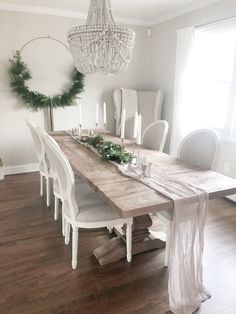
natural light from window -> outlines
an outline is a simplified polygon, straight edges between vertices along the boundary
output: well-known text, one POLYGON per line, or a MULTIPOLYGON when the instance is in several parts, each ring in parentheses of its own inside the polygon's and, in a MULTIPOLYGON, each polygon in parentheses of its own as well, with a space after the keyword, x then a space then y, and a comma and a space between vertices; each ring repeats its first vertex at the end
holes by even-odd
POLYGON ((196 31, 191 60, 188 70, 188 81, 186 91, 186 104, 184 112, 186 124, 186 129, 190 129, 202 127, 208 127, 218 129, 225 140, 232 140, 236 141, 236 55, 236 25, 235 28, 226 29, 208 30, 200 29, 196 31))

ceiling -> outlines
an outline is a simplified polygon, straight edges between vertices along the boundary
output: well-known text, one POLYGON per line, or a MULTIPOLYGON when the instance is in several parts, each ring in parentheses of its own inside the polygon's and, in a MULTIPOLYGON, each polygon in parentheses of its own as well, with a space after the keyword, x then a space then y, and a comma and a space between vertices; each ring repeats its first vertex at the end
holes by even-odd
MULTIPOLYGON (((145 25, 152 25, 199 8, 218 1, 220 0, 125 0, 111 0, 113 12, 115 17, 124 22, 145 25)), ((11 0, 0 0, 0 10, 5 10, 37 13, 55 15, 79 17, 85 19, 89 4, 89 0, 11 0)))

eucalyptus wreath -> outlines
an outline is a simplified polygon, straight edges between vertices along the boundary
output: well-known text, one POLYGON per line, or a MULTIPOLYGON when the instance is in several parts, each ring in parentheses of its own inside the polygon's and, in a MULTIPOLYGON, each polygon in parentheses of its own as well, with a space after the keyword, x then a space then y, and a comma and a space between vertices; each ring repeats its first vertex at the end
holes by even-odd
POLYGON ((19 51, 16 52, 12 59, 9 60, 10 64, 9 71, 10 80, 10 84, 12 91, 18 95, 24 102, 26 106, 34 110, 51 107, 52 108, 70 106, 76 104, 75 100, 78 95, 83 92, 84 82, 84 74, 80 73, 74 68, 71 74, 71 78, 72 82, 67 90, 63 94, 50 97, 38 92, 30 90, 26 83, 32 78, 31 74, 26 64, 23 62, 19 51))

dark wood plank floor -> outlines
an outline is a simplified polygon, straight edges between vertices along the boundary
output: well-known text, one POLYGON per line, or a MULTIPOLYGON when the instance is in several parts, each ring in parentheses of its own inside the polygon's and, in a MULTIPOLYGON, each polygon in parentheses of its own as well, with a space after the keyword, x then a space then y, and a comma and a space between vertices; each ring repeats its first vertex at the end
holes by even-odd
MULTIPOLYGON (((127 264, 125 260, 106 266, 99 266, 92 254, 93 249, 105 243, 110 236, 105 229, 80 232, 79 261, 79 267, 77 271, 71 271, 71 247, 64 246, 61 234, 61 224, 53 221, 53 210, 46 208, 45 203, 39 196, 39 173, 28 174, 9 176, 0 182, 0 314, 59 313, 101 314, 106 313, 165 314, 169 313, 167 288, 168 270, 163 267, 164 250, 154 251, 135 256, 131 264, 127 264)), ((211 201, 206 230, 206 241, 204 261, 205 269, 205 283, 212 295, 211 299, 202 304, 199 314, 236 314, 236 205, 224 200, 211 201)))

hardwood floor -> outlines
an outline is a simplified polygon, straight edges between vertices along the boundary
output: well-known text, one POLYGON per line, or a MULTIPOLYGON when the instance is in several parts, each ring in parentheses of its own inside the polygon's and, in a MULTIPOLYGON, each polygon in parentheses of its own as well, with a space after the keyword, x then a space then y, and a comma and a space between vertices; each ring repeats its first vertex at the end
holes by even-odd
MULTIPOLYGON (((4 181, 0 181, 0 314, 6 314, 14 313, 21 314, 48 313, 111 314, 129 313, 142 314, 169 314, 167 286, 168 271, 164 266, 164 250, 156 250, 135 256, 131 264, 126 263, 125 259, 110 265, 100 266, 92 254, 93 249, 105 243, 110 236, 104 228, 91 231, 81 230, 79 242, 79 268, 75 271, 71 270, 71 247, 64 246, 60 223, 53 220, 53 209, 48 209, 39 195, 39 177, 38 173, 20 175, 7 176, 4 181)), ((204 260, 205 270, 205 284, 212 295, 211 299, 202 304, 199 314, 236 314, 236 205, 225 200, 211 201, 206 229, 206 240, 204 260)))

